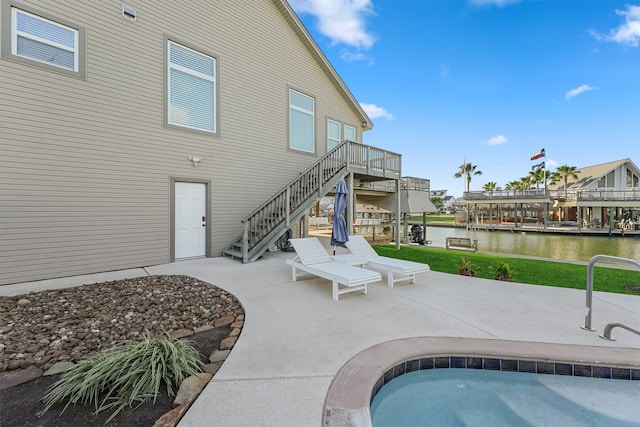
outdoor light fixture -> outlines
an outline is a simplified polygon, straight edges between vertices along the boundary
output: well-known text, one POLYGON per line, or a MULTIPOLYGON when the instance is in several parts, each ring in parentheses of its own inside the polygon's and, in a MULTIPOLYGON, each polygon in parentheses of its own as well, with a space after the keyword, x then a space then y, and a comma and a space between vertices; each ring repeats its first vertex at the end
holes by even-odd
POLYGON ((192 162, 193 162, 193 166, 196 167, 198 166, 199 162, 203 161, 202 160, 201 158, 194 156, 188 156, 188 160, 192 162))

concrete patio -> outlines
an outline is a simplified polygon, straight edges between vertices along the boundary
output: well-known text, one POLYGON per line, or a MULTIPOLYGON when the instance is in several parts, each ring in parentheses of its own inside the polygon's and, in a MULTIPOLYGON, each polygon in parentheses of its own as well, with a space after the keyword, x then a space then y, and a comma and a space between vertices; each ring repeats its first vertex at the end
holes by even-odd
POLYGON ((418 274, 415 284, 399 283, 391 290, 384 281, 369 286, 369 294, 353 293, 343 295, 338 302, 331 300, 331 285, 328 281, 307 275, 294 282, 284 259, 294 257, 294 253, 274 252, 253 263, 245 264, 226 258, 197 259, 125 271, 0 287, 1 295, 150 274, 186 274, 220 287, 234 294, 244 306, 246 317, 241 336, 223 365, 180 423, 182 427, 212 425, 237 426, 321 426, 325 399, 332 380, 341 367, 363 350, 389 340, 416 337, 463 337, 481 339, 567 344, 629 349, 634 356, 640 347, 640 337, 621 329, 613 330, 614 342, 598 338, 607 322, 620 322, 635 328, 640 327, 640 297, 594 292, 593 325, 597 332, 584 332, 585 291, 502 282, 434 272, 418 274))

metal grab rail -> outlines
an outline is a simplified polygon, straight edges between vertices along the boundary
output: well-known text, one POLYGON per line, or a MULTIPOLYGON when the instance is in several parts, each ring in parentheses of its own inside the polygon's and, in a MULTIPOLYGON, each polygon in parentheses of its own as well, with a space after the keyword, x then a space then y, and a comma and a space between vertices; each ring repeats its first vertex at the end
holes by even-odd
POLYGON ((613 322, 606 325, 603 333, 600 337, 607 340, 614 341, 615 341, 615 339, 611 337, 611 332, 614 327, 619 327, 627 330, 633 333, 640 335, 640 331, 634 329, 628 326, 618 322, 613 322))
POLYGON ((591 328, 593 295, 593 272, 595 263, 600 260, 608 260, 626 263, 634 265, 640 268, 640 261, 624 258, 605 255, 595 255, 590 260, 587 267, 586 302, 585 324, 581 328, 588 331, 594 331, 596 330, 591 328))

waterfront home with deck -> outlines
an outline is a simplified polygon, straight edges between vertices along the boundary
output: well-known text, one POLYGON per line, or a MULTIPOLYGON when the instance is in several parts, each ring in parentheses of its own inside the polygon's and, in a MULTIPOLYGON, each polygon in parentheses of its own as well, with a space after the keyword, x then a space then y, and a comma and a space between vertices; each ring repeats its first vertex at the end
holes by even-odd
POLYGON ((2 119, 0 143, 0 285, 159 264, 190 258, 230 255, 247 262, 257 259, 283 232, 294 225, 344 175, 359 181, 400 180, 400 155, 361 144, 363 133, 374 125, 285 0, 201 2, 132 0, 125 2, 0 0, 0 115, 2 119))
POLYGON ((580 231, 600 231, 623 234, 640 230, 640 170, 632 160, 628 158, 620 160, 582 168, 576 170, 577 179, 568 178, 566 188, 564 182, 558 182, 546 188, 523 190, 474 191, 465 193, 464 198, 468 205, 471 221, 473 225, 486 224, 493 226, 509 225, 516 227, 531 224, 544 228, 551 227, 572 227, 580 231))

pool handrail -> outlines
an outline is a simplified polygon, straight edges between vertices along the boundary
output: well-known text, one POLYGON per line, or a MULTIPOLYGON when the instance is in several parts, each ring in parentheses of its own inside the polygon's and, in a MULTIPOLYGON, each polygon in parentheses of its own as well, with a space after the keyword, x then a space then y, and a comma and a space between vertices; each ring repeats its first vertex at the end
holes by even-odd
POLYGON ((611 332, 614 327, 619 327, 627 330, 638 335, 640 335, 640 331, 618 322, 613 322, 606 325, 603 334, 599 337, 610 341, 615 341, 615 339, 611 337, 611 332))
POLYGON ((595 263, 601 260, 607 260, 631 264, 640 267, 640 261, 624 258, 606 255, 594 255, 587 264, 586 303, 585 324, 581 328, 588 331, 595 331, 591 326, 592 319, 593 291, 593 272, 595 263))

